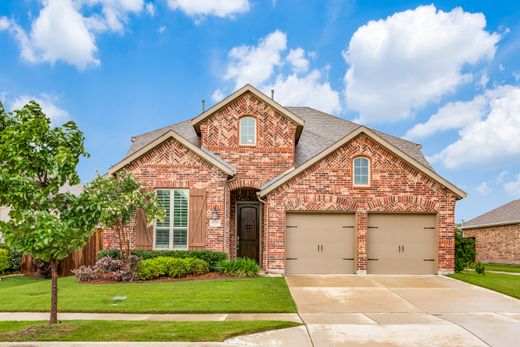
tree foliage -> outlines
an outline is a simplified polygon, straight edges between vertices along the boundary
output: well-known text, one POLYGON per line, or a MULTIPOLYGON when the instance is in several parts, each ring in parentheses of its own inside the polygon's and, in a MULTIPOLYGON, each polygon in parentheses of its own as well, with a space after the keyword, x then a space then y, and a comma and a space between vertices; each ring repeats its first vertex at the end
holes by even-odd
POLYGON ((150 223, 155 219, 164 219, 164 210, 160 205, 154 192, 148 192, 144 191, 139 183, 129 173, 121 172, 114 176, 104 177, 97 176, 89 185, 89 189, 103 208, 99 219, 100 223, 103 227, 115 230, 118 237, 119 245, 123 261, 128 262, 130 251, 129 242, 125 228, 130 225, 138 209, 143 209, 147 217, 147 222, 150 223))
POLYGON ((38 260, 50 262, 53 272, 53 292, 51 308, 51 323, 56 322, 57 296, 57 263, 85 244, 93 232, 101 214, 101 206, 87 188, 80 196, 69 193, 62 189, 67 185, 74 185, 80 182, 76 168, 81 157, 87 157, 88 153, 84 150, 84 135, 72 120, 58 127, 53 127, 50 120, 42 111, 41 107, 36 102, 32 101, 21 109, 7 114, 0 102, 0 206, 9 206, 9 220, 0 222, 0 230, 3 234, 7 244, 18 252, 28 253, 38 260))
POLYGON ((457 225, 455 229, 455 271, 460 272, 464 270, 470 263, 474 261, 475 257, 475 244, 473 239, 468 238, 464 238, 462 231, 458 225, 457 225))

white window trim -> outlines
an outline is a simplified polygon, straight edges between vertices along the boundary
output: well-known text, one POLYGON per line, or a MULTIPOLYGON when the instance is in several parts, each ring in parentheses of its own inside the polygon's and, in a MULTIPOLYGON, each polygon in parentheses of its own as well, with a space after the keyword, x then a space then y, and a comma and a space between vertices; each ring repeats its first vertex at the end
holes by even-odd
POLYGON ((189 250, 189 232, 190 234, 189 225, 189 213, 190 207, 189 189, 179 188, 155 188, 156 195, 158 190, 166 190, 170 191, 170 212, 169 235, 169 241, 168 248, 156 248, 156 220, 154 220, 153 225, 153 250, 189 250), (179 191, 180 190, 186 191, 188 194, 187 223, 186 227, 174 227, 174 192, 175 190, 179 191), (186 248, 173 248, 174 229, 186 229, 187 232, 186 237, 186 248))
POLYGON ((358 156, 352 159, 352 185, 355 187, 370 187, 371 179, 371 162, 370 158, 363 156, 358 156), (355 163, 356 159, 360 159, 358 158, 362 158, 367 160, 368 164, 368 177, 367 184, 356 184, 355 179, 355 163))
POLYGON ((249 116, 244 116, 239 119, 239 145, 242 146, 256 146, 257 140, 257 120, 255 117, 249 116), (247 118, 250 118, 254 120, 254 139, 253 143, 242 143, 242 135, 241 137, 242 131, 242 120, 247 118))

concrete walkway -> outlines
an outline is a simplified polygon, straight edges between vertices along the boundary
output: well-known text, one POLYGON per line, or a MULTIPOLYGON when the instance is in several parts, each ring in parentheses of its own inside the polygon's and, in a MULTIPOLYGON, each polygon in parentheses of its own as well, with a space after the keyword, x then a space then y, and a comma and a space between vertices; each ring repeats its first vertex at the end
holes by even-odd
POLYGON ((329 346, 444 346, 449 347, 466 346, 483 347, 487 346, 500 347, 516 346, 520 340, 520 300, 476 286, 442 276, 395 276, 301 275, 299 276, 287 276, 287 281, 301 317, 305 323, 314 347, 329 346))
MULTIPOLYGON (((279 320, 303 323, 297 313, 290 314, 278 313, 238 314, 231 314, 227 313, 221 314, 136 314, 114 313, 58 313, 58 320, 114 320, 137 321, 147 320, 158 321, 233 321, 240 320, 244 321, 253 320, 279 320)), ((28 321, 49 320, 49 313, 43 312, 0 312, 0 321, 28 321)))

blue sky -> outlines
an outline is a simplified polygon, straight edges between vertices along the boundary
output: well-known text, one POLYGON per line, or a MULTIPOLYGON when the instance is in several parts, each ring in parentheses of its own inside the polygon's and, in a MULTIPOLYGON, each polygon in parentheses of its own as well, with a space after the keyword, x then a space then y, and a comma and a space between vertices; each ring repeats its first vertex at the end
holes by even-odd
POLYGON ((520 5, 514 1, 357 1, 157 0, 5 0, 0 2, 0 98, 8 109, 17 108, 30 98, 39 100, 56 125, 68 119, 76 121, 85 133, 91 157, 82 161, 79 170, 83 181, 87 181, 121 159, 129 146, 131 136, 195 116, 201 111, 201 98, 209 105, 248 81, 265 92, 275 88, 275 98, 286 106, 311 106, 420 143, 437 172, 471 194, 457 205, 457 220, 471 218, 520 195, 520 5))

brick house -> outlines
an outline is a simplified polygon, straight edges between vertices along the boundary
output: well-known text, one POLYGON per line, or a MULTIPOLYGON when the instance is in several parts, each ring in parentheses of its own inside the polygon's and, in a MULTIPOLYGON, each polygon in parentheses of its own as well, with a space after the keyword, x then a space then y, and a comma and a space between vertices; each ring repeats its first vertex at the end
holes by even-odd
MULTIPOLYGON (((251 86, 247 85, 194 118, 134 137, 130 149, 124 159, 109 169, 108 175, 124 170, 132 173, 146 189, 155 191, 168 213, 168 219, 147 226, 146 218, 140 211, 128 231, 132 247, 154 249, 207 249, 227 252, 230 257, 249 257, 257 260, 265 271, 293 273, 448 273, 454 270, 454 211, 456 202, 467 194, 438 175, 423 156, 419 145, 307 107, 284 107, 251 86)), ((105 232, 104 247, 118 247, 114 233, 105 232)))
POLYGON ((476 257, 476 261, 486 263, 520 264, 520 199, 510 202, 464 223, 461 227, 463 231, 464 237, 475 238, 476 257))

